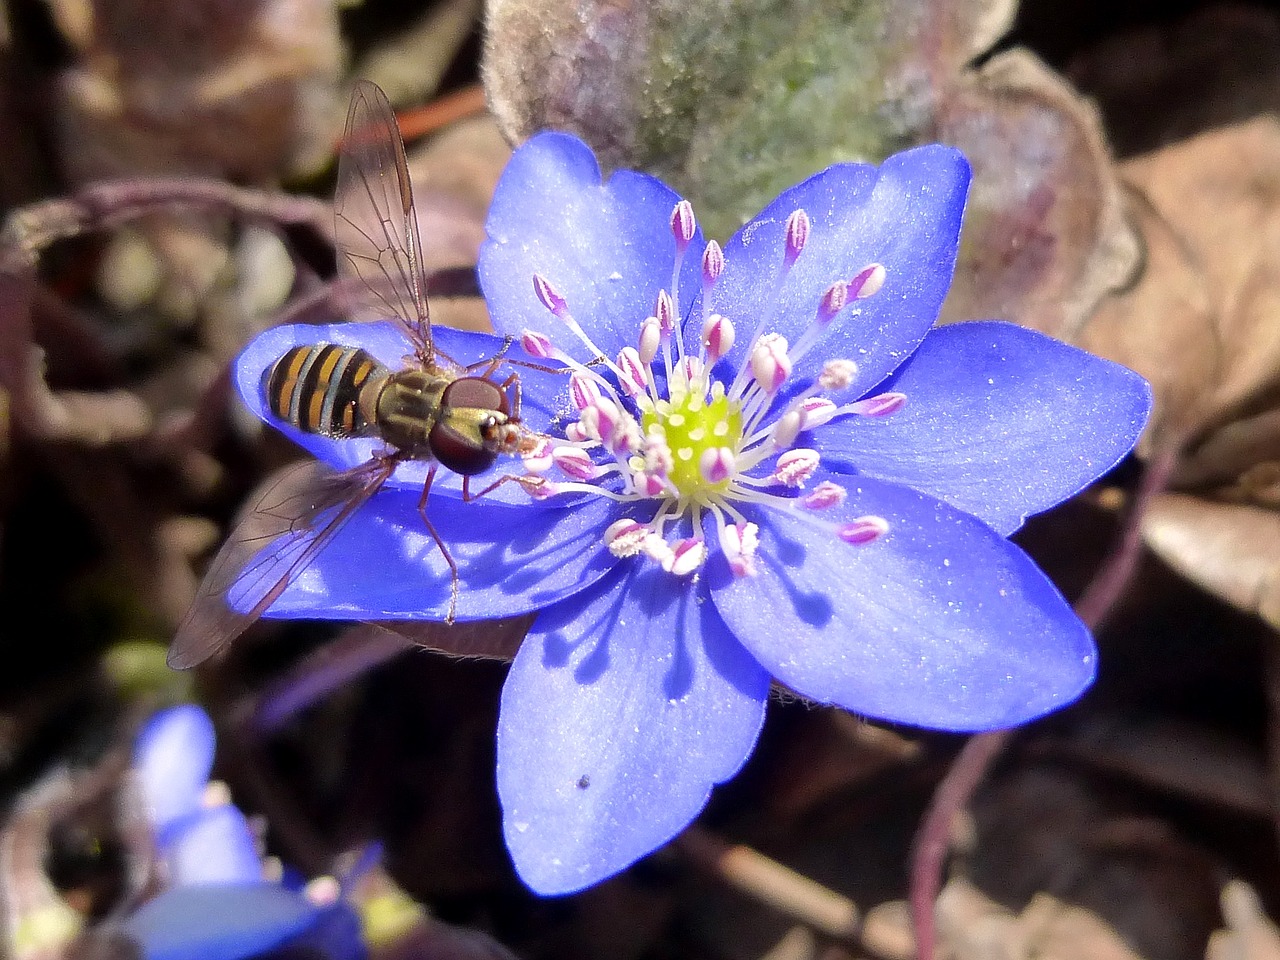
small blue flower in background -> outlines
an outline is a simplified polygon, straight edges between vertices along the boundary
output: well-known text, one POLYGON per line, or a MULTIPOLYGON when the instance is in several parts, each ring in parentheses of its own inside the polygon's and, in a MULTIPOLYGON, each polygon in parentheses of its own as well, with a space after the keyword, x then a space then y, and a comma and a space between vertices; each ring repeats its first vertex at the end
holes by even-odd
MULTIPOLYGON (((1133 445, 1150 411, 1150 388, 1133 372, 1013 324, 985 322, 931 329, 951 280, 970 173, 962 154, 936 145, 893 156, 880 167, 838 164, 785 192, 722 247, 702 240, 691 207, 657 179, 622 170, 603 183, 592 152, 573 136, 542 134, 517 150, 494 195, 479 271, 495 327, 563 375, 521 371, 529 425, 547 438, 525 458, 523 476, 477 504, 432 492, 431 517, 460 565, 459 620, 541 611, 515 659, 502 696, 497 777, 507 843, 522 879, 541 894, 571 893, 619 871, 677 835, 752 752, 773 677, 807 698, 889 721, 963 732, 1014 726, 1073 701, 1093 680, 1096 651, 1088 632, 1033 562, 1006 539, 1026 518, 1071 496, 1115 465, 1133 445)), ((268 616, 444 619, 448 575, 417 514, 420 463, 390 481, 282 595, 268 616)), ((326 340, 359 344, 390 363, 407 345, 389 324, 269 330, 237 362, 243 398, 268 423, 260 377, 285 345, 326 340)), ((296 438, 336 468, 362 463, 370 450, 316 436, 296 438)), ((443 348, 465 364, 500 341, 440 331, 443 348)))
POLYGON ((301 893, 264 880, 255 838, 242 812, 229 802, 210 797, 208 778, 213 764, 215 740, 212 722, 200 708, 189 705, 163 710, 151 718, 135 742, 133 771, 152 825, 163 890, 121 922, 121 930, 139 944, 144 960, 233 960, 264 955, 280 947, 311 946, 333 960, 358 960, 366 955, 356 914, 343 901, 319 905, 301 893))

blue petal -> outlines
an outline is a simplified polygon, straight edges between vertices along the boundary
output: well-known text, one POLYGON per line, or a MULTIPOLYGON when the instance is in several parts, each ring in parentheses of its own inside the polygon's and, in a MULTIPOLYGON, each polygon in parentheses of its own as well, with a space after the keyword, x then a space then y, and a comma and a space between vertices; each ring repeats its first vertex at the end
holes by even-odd
MULTIPOLYGON (((376 451, 387 449, 387 444, 376 438, 334 439, 304 432, 274 417, 268 409, 262 380, 275 362, 291 347, 304 344, 329 343, 363 348, 376 359, 393 370, 403 369, 413 350, 409 341, 392 321, 322 325, 293 324, 266 329, 249 344, 234 362, 233 375, 238 394, 253 414, 338 471, 365 464, 376 451)), ((547 432, 554 418, 568 412, 568 376, 524 367, 501 366, 498 375, 504 377, 513 371, 518 374, 522 390, 521 419, 533 432, 547 432)), ((504 354, 523 361, 528 359, 517 346, 509 347, 503 337, 436 326, 433 331, 436 347, 464 366, 504 354)), ((409 461, 398 467, 389 484, 421 489, 431 464, 426 461, 409 461)), ((456 494, 461 490, 461 478, 445 469, 438 473, 432 491, 456 494)), ((530 498, 509 483, 492 494, 495 499, 527 503, 530 498)), ((479 489, 508 470, 501 459, 485 480, 472 485, 479 489)))
POLYGON ((194 705, 182 705, 157 712, 148 721, 135 741, 133 765, 154 829, 161 832, 170 824, 198 810, 213 763, 215 750, 215 735, 212 721, 202 709, 194 705))
POLYGON ((362 960, 369 956, 369 950, 364 940, 360 917, 354 909, 346 903, 342 901, 321 909, 314 924, 297 937, 290 940, 288 956, 302 958, 327 958, 331 960, 362 960))
POLYGON ((842 472, 857 473, 910 486, 974 515, 1005 535, 1017 529, 1025 518, 1069 498, 1115 465, 1135 444, 1152 406, 1150 386, 1134 372, 1038 333, 1008 323, 988 322, 943 326, 928 335, 918 351, 877 391, 892 390, 907 394, 907 406, 885 418, 846 417, 815 431, 810 444, 823 453, 824 466, 842 472))
MULTIPOLYGON (((849 281, 866 265, 880 262, 887 270, 882 290, 839 314, 823 343, 795 366, 795 379, 816 377, 824 360, 838 356, 856 361, 860 371, 850 391, 856 396, 879 382, 905 359, 933 325, 951 282, 971 169, 962 154, 950 147, 931 145, 895 154, 878 168, 857 164, 838 164, 785 191, 733 237, 724 250, 726 267, 710 296, 712 311, 729 317, 737 327, 738 339, 726 362, 735 368, 742 364, 761 310, 777 310, 767 330, 783 334, 793 344, 814 318, 822 295, 835 281, 849 281), (811 217, 809 240, 779 293, 776 287, 788 216, 801 207, 811 217)), ((688 324, 685 343, 696 343, 701 328, 688 324)))
POLYGON ((242 812, 233 805, 227 804, 204 809, 178 823, 166 840, 163 851, 168 868, 170 881, 175 885, 229 884, 257 882, 262 878, 262 867, 257 852, 255 839, 242 812))
MULTIPOLYGON (((676 246, 668 220, 681 197, 660 181, 632 171, 619 171, 602 185, 600 169, 589 147, 575 137, 560 132, 537 135, 516 150, 498 183, 486 226, 489 239, 481 248, 477 270, 496 330, 518 336, 525 327, 543 332, 570 355, 586 361, 590 356, 537 299, 533 286, 534 274, 542 275, 566 299, 569 311, 611 360, 623 346, 636 344, 640 323, 654 312, 658 291, 671 288, 676 246)), ((680 296, 687 302, 698 290, 702 241, 699 233, 691 243, 682 268, 680 296)))
POLYGON ((709 571, 715 605, 738 638, 773 675, 803 696, 877 718, 946 730, 968 731, 1003 728, 1027 721, 1073 701, 1094 679, 1096 651, 1089 633, 1047 578, 1022 551, 975 518, 922 494, 875 480, 826 474, 814 479, 843 480, 849 494, 846 504, 816 514, 757 508, 750 513, 760 527, 759 571, 755 577, 733 578, 718 554, 709 571), (889 533, 870 544, 852 547, 813 523, 839 523, 872 514, 889 521, 889 533))
POLYGON ((276 947, 310 927, 315 921, 319 910, 302 897, 274 885, 259 883, 250 885, 174 887, 147 902, 122 923, 123 931, 140 944, 145 960, 240 960, 258 955, 276 947))
MULTIPOLYGON (((456 618, 460 621, 518 616, 569 596, 603 576, 617 561, 604 544, 603 531, 611 521, 623 515, 617 504, 602 497, 590 499, 570 509, 515 508, 483 501, 471 503, 432 497, 427 512, 457 564, 461 583, 456 618)), ((443 620, 449 611, 450 570, 417 510, 418 492, 384 489, 362 508, 268 611, 267 616, 348 619, 443 620)))
POLYGON ((763 718, 769 678, 733 638, 700 591, 648 562, 633 560, 580 595, 543 612, 518 652, 503 691, 498 734, 497 778, 507 844, 520 875, 532 889, 545 895, 571 893, 616 873, 677 835, 703 809, 712 786, 734 775, 752 750, 763 718))

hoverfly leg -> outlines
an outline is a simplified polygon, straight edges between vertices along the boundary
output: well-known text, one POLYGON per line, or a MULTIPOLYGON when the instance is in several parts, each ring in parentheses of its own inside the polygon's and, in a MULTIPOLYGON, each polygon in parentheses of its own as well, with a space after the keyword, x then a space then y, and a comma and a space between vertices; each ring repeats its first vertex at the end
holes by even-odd
POLYGON ((522 391, 521 382, 517 374, 513 372, 498 388, 505 393, 510 388, 512 403, 512 418, 518 422, 521 418, 522 391))
POLYGON ((477 370, 484 369, 482 376, 486 378, 494 372, 499 364, 504 362, 511 366, 517 366, 546 373, 561 374, 569 372, 569 368, 564 366, 554 367, 506 357, 516 338, 510 335, 506 335, 501 348, 493 356, 469 365, 463 369, 469 376, 477 370))
POLYGON ((475 494, 470 493, 467 482, 468 478, 464 478, 463 491, 463 502, 470 502, 480 499, 489 494, 499 487, 509 482, 519 483, 527 492, 533 487, 541 486, 546 482, 543 478, 508 474, 496 480, 475 494))
MULTIPOLYGON (((442 555, 449 567, 451 576, 449 609, 445 622, 451 625, 455 620, 460 588, 458 567, 445 542, 439 534, 427 513, 429 495, 437 470, 437 465, 433 463, 427 474, 417 508, 428 531, 440 549, 442 555)), ((467 492, 466 480, 464 476, 464 500, 467 492)))

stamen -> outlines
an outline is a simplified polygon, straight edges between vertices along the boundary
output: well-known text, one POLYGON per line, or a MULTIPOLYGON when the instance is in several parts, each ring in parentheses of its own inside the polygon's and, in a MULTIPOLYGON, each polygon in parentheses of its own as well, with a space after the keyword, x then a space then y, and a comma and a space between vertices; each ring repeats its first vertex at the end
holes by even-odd
POLYGON ((703 326, 702 337, 702 343, 707 352, 708 359, 713 364, 728 353, 734 345, 735 331, 734 326, 728 318, 718 314, 712 314, 706 318, 703 326))
POLYGON ((792 370, 787 341, 782 335, 774 333, 762 336, 758 339, 751 356, 751 368, 755 381, 766 395, 772 396, 784 383, 792 370))
POLYGON ((907 397, 904 393, 892 392, 887 392, 878 395, 860 400, 840 408, 840 413, 849 413, 866 417, 884 417, 896 412, 904 407, 907 401, 907 397))
POLYGON ((854 300, 860 300, 868 298, 876 294, 882 287, 886 278, 886 271, 883 265, 876 263, 865 267, 849 281, 849 296, 854 300))
POLYGON ((824 327, 843 309, 847 302, 848 296, 848 286, 842 282, 837 282, 827 289, 820 301, 817 316, 817 322, 824 327))
POLYGON ((813 491, 800 499, 801 505, 810 510, 822 510, 842 504, 847 497, 847 490, 832 481, 822 481, 815 487, 813 491))
POLYGON ((668 565, 672 558, 673 552, 670 546, 659 534, 651 532, 645 538, 642 549, 646 556, 668 569, 668 565))
POLYGON ((596 479, 599 474, 599 469, 586 451, 575 447, 558 447, 552 454, 552 459, 558 467, 573 479, 584 482, 596 479))
POLYGON ((733 574, 738 577, 755 575, 757 571, 754 560, 758 547, 758 525, 749 522, 721 526, 719 533, 719 541, 733 574))
POLYGON ((702 259, 702 312, 704 324, 711 313, 711 302, 710 293, 723 271, 725 264, 723 253, 719 244, 713 240, 709 240, 705 248, 702 259))
POLYGON ((695 383, 702 374, 704 370, 704 363, 697 357, 689 355, 682 360, 679 367, 681 374, 685 378, 685 383, 691 385, 695 383))
POLYGON ((677 576, 686 576, 695 572, 704 562, 708 551, 703 540, 697 537, 690 537, 677 542, 660 561, 664 570, 677 576))
POLYGON ((778 457, 772 478, 780 484, 790 487, 802 487, 816 470, 820 462, 820 456, 816 450, 802 448, 787 450, 778 457))
POLYGON ((771 439, 774 449, 788 449, 795 441, 801 431, 803 420, 802 414, 797 410, 790 410, 779 419, 772 429, 771 434, 771 439))
POLYGON ((626 416, 618 406, 611 400, 602 396, 590 409, 595 411, 598 417, 596 429, 602 442, 609 444, 618 423, 626 416))
POLYGON ((853 545, 863 545, 868 544, 887 534, 890 528, 888 522, 882 517, 871 515, 866 515, 838 526, 836 530, 837 537, 844 542, 853 545))
POLYGON ((826 334, 832 322, 847 303, 847 286, 842 282, 838 282, 828 287, 821 299, 813 321, 803 332, 790 352, 792 361, 796 362, 807 354, 826 334))
POLYGON ((736 467, 734 452, 729 448, 724 446, 705 449, 699 460, 699 471, 704 481, 710 484, 719 484, 729 479, 734 474, 736 467))
POLYGON ((521 333, 521 347, 529 355, 537 359, 554 359, 556 351, 550 339, 537 331, 526 329, 521 333))
POLYGON ((669 492, 670 488, 669 484, 665 477, 648 472, 641 471, 632 474, 632 484, 637 493, 644 497, 657 497, 669 492))
POLYGON ((547 438, 539 438, 536 444, 522 456, 522 464, 529 473, 536 474, 545 473, 553 464, 552 444, 547 438))
POLYGON ((617 370, 599 347, 594 343, 567 309, 567 302, 544 277, 536 273, 533 278, 534 290, 539 300, 594 356, 602 359, 617 374, 617 370))
POLYGON ((655 317, 651 316, 641 323, 638 353, 642 363, 646 365, 651 364, 656 357, 658 350, 662 343, 662 331, 660 321, 655 317))
POLYGON ((696 222, 691 203, 687 200, 682 199, 676 205, 672 213, 670 221, 672 233, 676 241, 678 254, 683 254, 695 234, 696 228, 696 222))
POLYGON ((810 230, 810 221, 806 212, 802 209, 797 209, 789 217, 786 224, 784 262, 787 269, 794 264, 806 245, 810 230))
POLYGON ((610 448, 615 454, 629 454, 640 450, 643 444, 643 440, 639 424, 631 416, 626 416, 615 429, 610 448))
POLYGON ((667 477, 674 468, 674 457, 660 426, 655 425, 649 432, 645 439, 644 450, 644 467, 647 472, 661 478, 667 477))
POLYGON ((650 386, 650 371, 648 365, 643 363, 639 353, 634 347, 626 346, 620 352, 617 359, 617 364, 623 375, 621 379, 621 386, 628 396, 636 396, 646 392, 650 386))
POLYGON ((666 290, 661 290, 658 296, 655 309, 655 315, 660 325, 660 329, 663 336, 664 343, 670 338, 675 328, 675 309, 673 300, 666 290))
POLYGON ((567 490, 567 485, 555 483, 540 477, 531 477, 529 478, 521 478, 521 485, 530 496, 537 500, 545 500, 558 495, 567 490))
POLYGON ((564 298, 547 279, 539 274, 534 274, 533 279, 534 291, 540 302, 554 315, 560 318, 567 314, 567 303, 564 298))
POLYGON ((704 293, 716 282, 724 270, 725 262, 722 247, 714 240, 709 240, 703 253, 702 264, 703 289, 704 293))
POLYGON ((575 372, 570 376, 569 385, 569 390, 571 401, 577 410, 582 411, 594 406, 603 398, 603 394, 595 380, 592 376, 575 372))
POLYGON ((646 540, 651 535, 648 527, 630 519, 622 519, 611 524, 604 533, 604 541, 611 553, 618 557, 628 557, 637 555, 644 549, 646 540))

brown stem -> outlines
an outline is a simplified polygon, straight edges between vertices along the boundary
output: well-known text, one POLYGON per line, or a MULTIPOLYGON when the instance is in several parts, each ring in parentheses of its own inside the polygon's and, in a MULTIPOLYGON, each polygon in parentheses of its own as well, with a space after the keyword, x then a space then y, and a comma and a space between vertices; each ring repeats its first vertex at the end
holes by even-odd
POLYGON ((856 940, 860 926, 860 911, 849 899, 747 846, 730 844, 696 825, 690 825, 676 841, 680 849, 693 863, 728 885, 777 910, 801 921, 824 934, 843 940, 856 940))
POLYGON ((1182 449, 1179 443, 1171 443, 1157 453, 1146 469, 1126 516, 1118 541, 1075 605, 1076 613, 1095 632, 1112 610, 1132 578, 1142 554, 1142 522, 1153 499, 1167 489, 1182 449))
POLYGON ((913 850, 909 898, 916 945, 916 960, 932 960, 936 937, 933 908, 941 886, 942 869, 949 844, 950 828, 956 814, 966 805, 989 768, 1008 742, 1012 731, 1002 730, 979 734, 968 739, 936 790, 917 832, 913 850))
POLYGON ((92 184, 70 196, 33 203, 12 212, 5 220, 0 241, 9 257, 29 258, 54 242, 88 232, 106 230, 153 212, 181 209, 197 209, 223 212, 278 224, 306 226, 332 243, 334 238, 333 210, 328 203, 307 197, 239 187, 218 180, 190 177, 115 179, 92 184))
MULTIPOLYGON (((939 892, 950 830, 954 817, 965 807, 990 768, 1012 737, 1010 729, 979 734, 968 739, 936 790, 916 835, 912 859, 909 897, 917 949, 917 960, 932 960, 936 941, 934 906, 939 892)), ((1145 471, 1114 547, 1074 607, 1080 619, 1094 631, 1114 607, 1132 578, 1142 553, 1141 523, 1153 498, 1167 488, 1181 451, 1181 443, 1172 442, 1158 452, 1145 471)))

